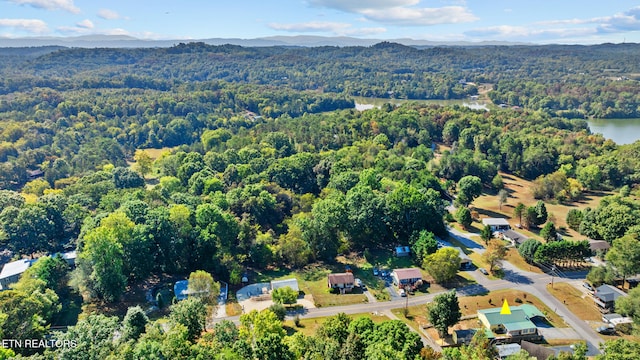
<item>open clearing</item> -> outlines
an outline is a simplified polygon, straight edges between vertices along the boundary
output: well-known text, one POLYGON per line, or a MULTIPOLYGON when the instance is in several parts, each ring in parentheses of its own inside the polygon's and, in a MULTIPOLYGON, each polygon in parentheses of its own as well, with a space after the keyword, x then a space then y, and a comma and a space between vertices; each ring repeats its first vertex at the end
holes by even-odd
MULTIPOLYGON (((527 206, 532 206, 538 201, 533 196, 531 192, 533 185, 532 181, 526 180, 513 175, 500 172, 505 188, 509 194, 507 201, 500 209, 498 198, 496 192, 485 192, 471 204, 481 217, 505 217, 509 219, 512 224, 518 223, 519 219, 512 219, 514 207, 521 202, 527 206)), ((590 192, 585 194, 577 201, 565 204, 548 201, 545 202, 549 216, 549 221, 553 221, 557 228, 563 227, 567 230, 562 233, 564 237, 579 240, 583 240, 584 236, 569 228, 566 223, 566 216, 569 210, 573 209, 577 209, 581 210, 587 207, 596 208, 602 197, 613 194, 610 192, 590 192)), ((517 230, 527 236, 534 237, 538 237, 537 230, 531 232, 524 229, 517 230)), ((473 227, 478 229, 470 229, 479 231, 478 223, 474 222, 473 227)))

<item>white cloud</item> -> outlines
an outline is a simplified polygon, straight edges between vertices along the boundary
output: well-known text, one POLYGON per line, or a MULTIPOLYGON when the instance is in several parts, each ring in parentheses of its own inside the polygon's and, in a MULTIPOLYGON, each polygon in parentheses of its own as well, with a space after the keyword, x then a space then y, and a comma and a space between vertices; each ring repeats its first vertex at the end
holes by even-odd
POLYGON ((587 36, 595 35, 596 29, 586 27, 576 28, 547 28, 503 25, 472 30, 464 34, 476 38, 478 37, 496 40, 513 40, 526 41, 552 39, 558 39, 577 38, 587 36))
POLYGON ((113 10, 103 8, 98 11, 97 16, 103 19, 108 20, 113 20, 120 19, 121 17, 119 13, 113 10))
POLYGON ((88 29, 93 29, 94 27, 94 25, 92 21, 88 19, 86 19, 77 23, 76 25, 81 28, 88 29))
POLYGON ((39 34, 46 33, 49 31, 47 24, 43 21, 38 19, 0 19, 0 27, 5 27, 23 30, 33 33, 39 34))
POLYGON ((272 23, 268 25, 271 29, 292 32, 337 32, 345 29, 351 27, 351 24, 345 23, 329 22, 325 22, 311 21, 313 22, 298 23, 288 24, 272 23))
POLYGON ((458 6, 450 6, 438 8, 419 8, 397 7, 386 9, 371 9, 363 10, 362 13, 367 19, 380 22, 399 25, 418 26, 426 26, 442 24, 448 24, 472 22, 478 19, 468 9, 458 6))
POLYGON ((64 10, 76 14, 80 12, 80 9, 74 5, 74 0, 7 0, 17 4, 24 5, 28 5, 33 7, 38 8, 49 10, 64 10))
POLYGON ((590 39, 594 42, 607 35, 636 31, 640 31, 640 7, 636 7, 623 12, 608 16, 597 17, 581 19, 577 18, 542 21, 520 26, 511 26, 507 25, 482 28, 472 30, 465 33, 465 35, 473 38, 494 39, 526 41, 553 40, 573 40, 584 43, 584 39, 590 39))
POLYGON ((315 32, 326 33, 330 33, 336 35, 363 36, 377 34, 385 32, 385 28, 378 27, 358 28, 353 28, 350 23, 330 22, 312 21, 310 22, 288 24, 274 23, 268 24, 269 27, 275 30, 300 33, 311 33, 315 32))
POLYGON ((607 18, 598 26, 598 31, 606 33, 619 32, 636 31, 640 30, 640 7, 635 7, 623 13, 617 14, 607 18))
MULTIPOLYGON (((415 0, 309 0, 310 5, 325 7, 362 15, 365 20, 395 25, 416 26, 428 26, 440 24, 447 24, 471 22, 479 19, 465 6, 420 7, 421 1, 415 0)), ((455 1, 454 3, 464 5, 466 1, 455 1)))
POLYGON ((373 9, 386 9, 396 7, 400 7, 411 6, 419 4, 420 0, 309 0, 309 3, 315 6, 331 8, 349 12, 358 12, 362 10, 373 9))

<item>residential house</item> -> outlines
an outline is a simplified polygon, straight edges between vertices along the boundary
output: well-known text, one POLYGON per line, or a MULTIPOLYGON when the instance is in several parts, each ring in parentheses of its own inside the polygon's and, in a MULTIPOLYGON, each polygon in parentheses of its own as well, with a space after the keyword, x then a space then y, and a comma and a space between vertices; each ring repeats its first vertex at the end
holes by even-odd
POLYGON ((592 254, 595 256, 603 257, 610 248, 612 246, 606 241, 602 240, 598 240, 588 239, 590 249, 592 254))
POLYGON ((288 279, 273 281, 270 282, 271 286, 271 291, 276 290, 274 289, 285 287, 289 287, 294 290, 300 292, 297 279, 293 278, 292 279, 288 279))
POLYGON ((627 296, 627 294, 621 290, 615 287, 610 285, 604 284, 597 288, 593 296, 594 302, 598 308, 602 313, 606 313, 613 312, 615 305, 615 300, 623 296, 627 296))
POLYGON ((459 252, 460 262, 460 267, 461 269, 465 269, 469 268, 472 264, 472 261, 470 257, 459 247, 452 247, 455 249, 459 252))
POLYGON ((0 290, 7 290, 11 284, 15 283, 19 280, 21 275, 35 262, 35 260, 25 259, 15 261, 11 262, 4 265, 0 274, 0 290))
POLYGON ((482 222, 484 226, 488 226, 490 227, 492 232, 509 230, 511 229, 510 225, 506 219, 504 218, 483 218, 482 222))
POLYGON ((30 180, 31 180, 43 177, 44 176, 44 172, 42 170, 38 169, 34 170, 27 170, 27 175, 30 180))
POLYGON ((538 331, 537 327, 532 320, 536 318, 544 319, 545 317, 535 306, 528 304, 517 306, 511 306, 510 309, 511 314, 501 314, 502 307, 478 310, 478 318, 486 328, 498 334, 504 334, 508 337, 534 337, 538 335, 538 331))
POLYGON ((398 257, 406 257, 410 255, 410 247, 406 246, 399 246, 395 248, 395 255, 398 257))
POLYGON ((355 281, 353 273, 346 272, 344 273, 336 273, 328 275, 328 287, 334 289, 339 289, 340 293, 351 292, 354 286, 355 281))
POLYGON ((517 232, 513 230, 507 230, 502 232, 502 237, 503 239, 511 242, 513 246, 517 247, 527 240, 526 236, 517 232))
POLYGON ((392 279, 394 285, 401 287, 402 286, 416 286, 417 282, 422 281, 422 274, 419 268, 406 268, 402 269, 394 269, 391 274, 392 279))

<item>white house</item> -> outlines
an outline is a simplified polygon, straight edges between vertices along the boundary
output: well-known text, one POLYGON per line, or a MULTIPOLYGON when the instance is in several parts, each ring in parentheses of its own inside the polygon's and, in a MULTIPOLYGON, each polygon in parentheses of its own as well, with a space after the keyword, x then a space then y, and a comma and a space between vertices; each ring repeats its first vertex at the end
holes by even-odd
POLYGON ((0 290, 7 290, 11 284, 18 282, 20 277, 32 264, 35 260, 26 259, 23 259, 8 263, 4 265, 0 274, 0 290))
POLYGON ((506 219, 504 218, 483 218, 482 221, 483 225, 488 226, 490 227, 492 232, 509 230, 511 229, 510 225, 506 219))

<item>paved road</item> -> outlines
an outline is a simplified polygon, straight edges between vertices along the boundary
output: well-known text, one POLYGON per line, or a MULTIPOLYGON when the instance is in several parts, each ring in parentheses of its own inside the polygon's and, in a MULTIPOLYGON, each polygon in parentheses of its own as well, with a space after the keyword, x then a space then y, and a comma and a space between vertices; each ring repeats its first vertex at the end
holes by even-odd
MULTIPOLYGON (((507 287, 520 289, 534 295, 560 316, 569 326, 575 330, 579 337, 587 342, 588 350, 587 355, 591 356, 599 353, 599 346, 603 341, 591 327, 588 323, 574 315, 568 308, 547 291, 547 285, 552 282, 552 277, 548 274, 540 274, 522 270, 507 261, 503 261, 502 265, 505 275, 502 280, 497 280, 511 284, 507 287)), ((481 254, 485 250, 467 237, 470 235, 466 234, 454 229, 449 229, 451 235, 470 249, 481 254)), ((554 277, 553 282, 570 282, 576 279, 584 279, 586 272, 575 272, 568 274, 564 274, 564 277, 554 277)), ((479 285, 487 287, 497 282, 475 274, 475 278, 479 285)))
MULTIPOLYGON (((530 293, 538 298, 557 313, 581 338, 587 342, 589 356, 599 354, 599 346, 603 341, 587 323, 576 316, 546 290, 546 286, 551 282, 552 278, 549 274, 540 274, 522 270, 505 261, 502 265, 505 275, 503 279, 491 280, 477 271, 468 272, 478 283, 455 289, 460 296, 475 295, 497 290, 508 289, 518 289, 530 293)), ((395 298, 390 301, 349 305, 323 308, 305 309, 297 314, 302 318, 311 318, 331 316, 341 312, 348 314, 388 312, 392 309, 405 307, 405 298, 395 298)), ((479 253, 483 252, 484 248, 468 238, 469 235, 453 229, 449 229, 451 235, 470 249, 479 253)), ((430 303, 437 294, 415 295, 408 299, 408 306, 414 306, 430 303)), ((577 279, 583 279, 587 272, 579 273, 565 274, 561 277, 553 278, 554 283, 571 282, 577 279)), ((239 316, 225 318, 239 325, 239 316)), ((290 320, 294 316, 288 316, 290 320)), ((214 319, 218 321, 223 319, 214 319)))

